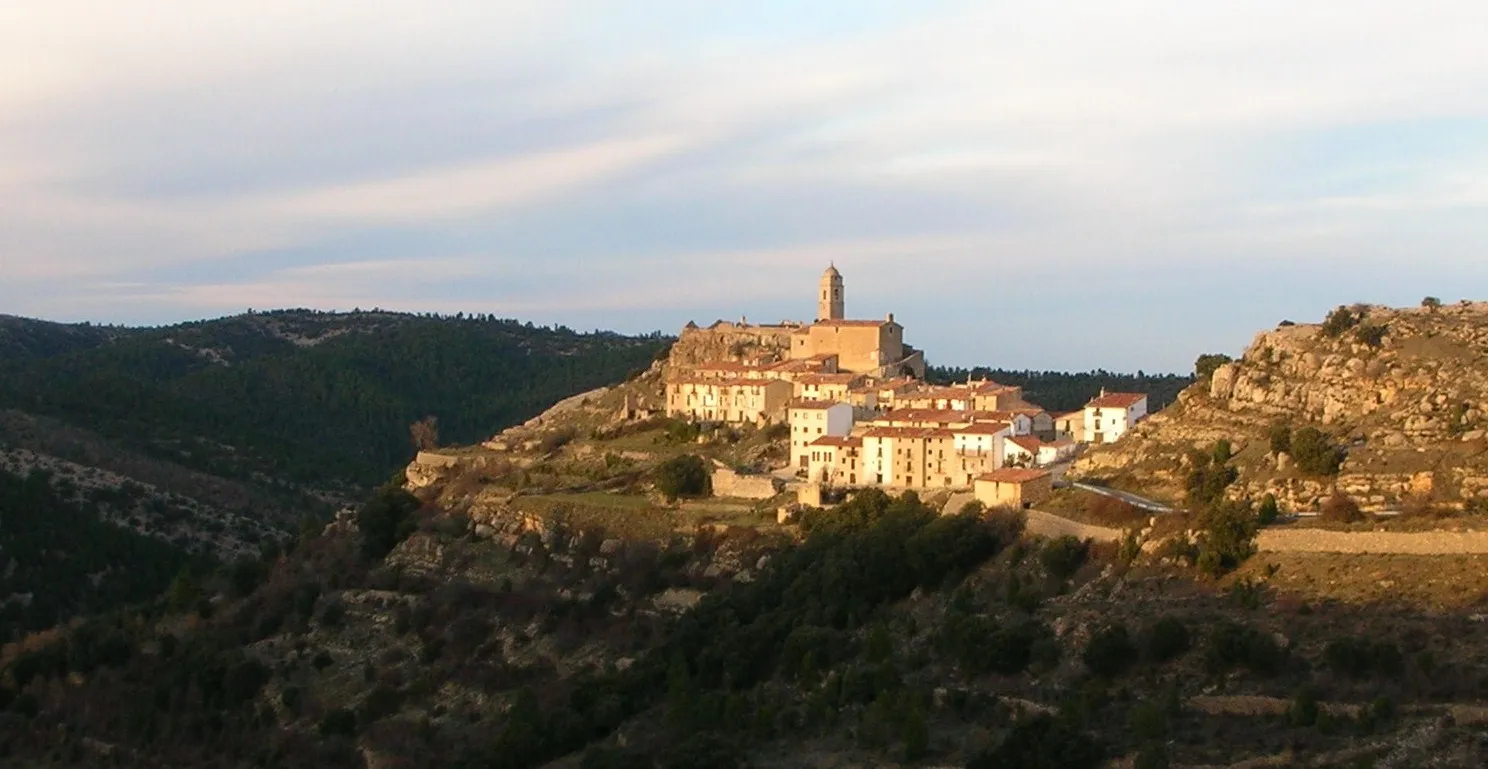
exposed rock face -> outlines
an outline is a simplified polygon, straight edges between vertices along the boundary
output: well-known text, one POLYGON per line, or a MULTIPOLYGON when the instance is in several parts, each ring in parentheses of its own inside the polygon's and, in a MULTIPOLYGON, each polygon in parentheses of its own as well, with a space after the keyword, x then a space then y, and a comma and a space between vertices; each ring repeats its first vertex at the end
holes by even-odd
POLYGON ((1220 367, 1208 381, 1195 384, 1171 408, 1150 418, 1117 444, 1092 450, 1075 469, 1087 476, 1127 476, 1162 495, 1177 499, 1186 469, 1181 458, 1189 448, 1206 448, 1223 437, 1234 444, 1241 479, 1229 490, 1233 496, 1254 498, 1273 492, 1287 509, 1312 509, 1336 488, 1370 509, 1392 508, 1413 497, 1453 506, 1488 497, 1488 444, 1484 440, 1488 402, 1488 303, 1450 305, 1436 310, 1367 308, 1360 325, 1329 336, 1320 325, 1289 325, 1259 334, 1240 360, 1220 367), (1318 427, 1348 449, 1348 456, 1337 478, 1309 477, 1297 471, 1287 454, 1271 454, 1266 432, 1275 423, 1318 427))

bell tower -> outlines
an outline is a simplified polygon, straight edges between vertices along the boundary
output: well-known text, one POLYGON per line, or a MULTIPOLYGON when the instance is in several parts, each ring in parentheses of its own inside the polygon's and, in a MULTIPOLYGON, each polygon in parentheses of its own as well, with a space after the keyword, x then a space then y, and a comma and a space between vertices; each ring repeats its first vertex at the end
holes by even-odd
POLYGON ((817 320, 841 320, 845 318, 844 305, 844 293, 843 278, 834 265, 830 265, 820 280, 819 301, 817 320))

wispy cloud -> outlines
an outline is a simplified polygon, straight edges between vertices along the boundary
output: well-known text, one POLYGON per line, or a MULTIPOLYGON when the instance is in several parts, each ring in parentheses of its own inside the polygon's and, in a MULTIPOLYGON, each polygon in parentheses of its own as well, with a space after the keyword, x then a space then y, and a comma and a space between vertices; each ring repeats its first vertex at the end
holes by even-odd
POLYGON ((933 358, 960 362, 1184 368, 1197 350, 1239 346, 1254 327, 1351 299, 1415 301, 1413 294, 1488 291, 1488 269, 1476 246, 1488 239, 1488 52, 1481 44, 1488 6, 1466 0, 1334 3, 1264 0, 1238 5, 1155 0, 1055 3, 893 2, 720 5, 679 0, 526 2, 263 0, 249 9, 176 0, 115 4, 62 0, 0 6, 0 119, 0 309, 58 317, 150 321, 282 304, 488 311, 641 329, 675 326, 692 317, 806 315, 813 276, 831 259, 849 274, 850 307, 865 314, 899 313, 933 358), (1117 334, 1104 346, 1089 340, 1093 327, 1117 334))

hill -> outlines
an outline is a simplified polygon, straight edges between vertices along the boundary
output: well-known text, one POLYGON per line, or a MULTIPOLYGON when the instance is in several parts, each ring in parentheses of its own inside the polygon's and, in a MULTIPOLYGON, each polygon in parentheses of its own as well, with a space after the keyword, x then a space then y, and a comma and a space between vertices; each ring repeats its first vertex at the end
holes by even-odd
POLYGON ((1366 306, 1339 308, 1320 324, 1286 324, 1258 335, 1239 360, 1218 365, 1211 375, 1182 392, 1177 404, 1148 419, 1119 443, 1094 449, 1081 460, 1076 471, 1179 502, 1194 464, 1190 451, 1206 452, 1226 440, 1238 478, 1227 490, 1230 497, 1256 500, 1273 493, 1286 510, 1315 510, 1336 491, 1349 496, 1369 511, 1431 506, 1443 510, 1480 509, 1488 500, 1488 443, 1485 439, 1488 375, 1488 304, 1467 304, 1400 309, 1366 306))
POLYGON ((964 368, 931 366, 927 371, 927 380, 941 384, 949 384, 975 379, 987 379, 1008 385, 1022 387, 1026 399, 1054 413, 1077 411, 1103 391, 1144 393, 1148 395, 1149 409, 1155 411, 1171 404, 1182 390, 1193 382, 1192 376, 1169 374, 1122 374, 1099 370, 1087 372, 1066 372, 1000 369, 985 367, 964 368))
POLYGON ((34 607, 24 620, 0 625, 0 640, 79 610, 100 611, 117 599, 155 596, 183 563, 209 564, 257 555, 261 543, 283 539, 307 517, 320 520, 399 470, 413 453, 409 423, 435 416, 440 439, 472 443, 529 418, 557 400, 646 368, 668 340, 545 328, 487 317, 432 317, 383 312, 321 313, 300 310, 252 314, 160 328, 98 327, 0 316, 0 483, 20 490, 0 498, 0 513, 7 525, 38 526, 3 547, 12 565, 4 586, 34 607), (135 541, 138 536, 164 544, 162 552, 135 541), (67 553, 66 564, 51 564, 57 553, 67 553), (58 529, 62 520, 77 531, 58 529))

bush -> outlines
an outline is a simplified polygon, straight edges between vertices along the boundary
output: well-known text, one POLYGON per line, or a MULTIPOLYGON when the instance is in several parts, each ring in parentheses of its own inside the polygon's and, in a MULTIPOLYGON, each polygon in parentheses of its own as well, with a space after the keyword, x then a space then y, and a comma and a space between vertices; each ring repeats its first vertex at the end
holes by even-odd
POLYGON ((1403 656, 1395 644, 1386 642, 1369 642, 1351 637, 1331 641, 1325 649, 1325 659, 1330 669, 1339 674, 1353 678, 1362 678, 1374 674, 1391 676, 1400 674, 1404 666, 1403 656))
POLYGON ((1040 562, 1049 573, 1061 580, 1071 578, 1084 564, 1089 554, 1089 543, 1072 536, 1064 536, 1048 542, 1040 551, 1040 562))
POLYGON ((1227 465, 1230 444, 1225 440, 1222 447, 1219 443, 1208 452, 1193 451, 1189 454, 1190 468, 1185 480, 1185 486, 1188 498, 1191 502, 1202 505, 1211 505, 1223 499, 1225 491, 1238 477, 1238 470, 1234 467, 1227 465))
POLYGON ((390 483, 380 488, 358 513, 358 525, 364 557, 375 560, 383 558, 399 543, 413 533, 416 527, 410 515, 421 507, 420 501, 397 483, 390 483))
POLYGON ((1291 454, 1292 432, 1291 427, 1284 423, 1275 423, 1269 429, 1268 435, 1270 452, 1277 454, 1291 454))
POLYGON ((1197 566, 1206 573, 1215 576, 1233 570, 1255 553, 1254 539, 1257 528, 1257 518, 1246 503, 1229 501, 1216 504, 1206 509, 1199 518, 1197 566))
POLYGON ((1293 432, 1290 443, 1292 458, 1296 467, 1304 473, 1320 476, 1329 476, 1336 475, 1344 459, 1344 452, 1333 445, 1328 437, 1315 428, 1309 426, 1301 428, 1293 432))
POLYGON ((1251 627, 1231 622, 1224 622, 1213 628, 1207 636, 1205 652, 1206 665, 1212 673, 1221 673, 1242 667, 1259 674, 1270 675, 1279 671, 1286 656, 1285 651, 1268 635, 1251 627))
POLYGON ((1442 304, 1441 300, 1439 298, 1432 296, 1426 296, 1421 301, 1421 306, 1426 309, 1433 312, 1441 308, 1442 304))
POLYGON ((1305 685, 1298 690, 1288 710, 1288 720, 1293 726, 1302 727, 1308 727, 1316 725, 1319 718, 1320 710, 1315 690, 1310 686, 1305 685))
POLYGON ((1088 669, 1096 675, 1108 678, 1114 678, 1127 671, 1137 660, 1138 652, 1125 627, 1118 624, 1103 629, 1092 636, 1086 646, 1082 659, 1088 669))
POLYGON ((1276 497, 1272 493, 1268 493, 1263 497, 1262 502, 1257 511, 1257 523, 1262 526, 1266 526, 1275 522, 1278 518, 1280 514, 1279 506, 1276 497))
POLYGON ((1366 324, 1358 327, 1355 331, 1355 340, 1372 348, 1378 348, 1383 344, 1383 339, 1388 332, 1388 326, 1384 324, 1366 324))
POLYGON ((1363 313, 1355 311, 1345 306, 1339 306, 1326 317, 1321 329, 1324 336, 1335 338, 1358 325, 1362 319, 1363 313))
POLYGON ((997 748, 975 755, 967 764, 967 769, 1003 769, 1011 767, 1062 769, 1093 769, 1101 764, 1104 752, 1089 736, 1065 720, 1042 714, 1018 722, 997 748))
POLYGON ((1365 521, 1367 516, 1360 509, 1353 499, 1343 493, 1335 493, 1323 502, 1319 517, 1321 521, 1333 523, 1349 524, 1365 521))
POLYGON ((1233 362, 1233 358, 1224 354, 1203 354, 1197 358, 1195 366, 1195 377, 1200 380, 1210 380, 1215 372, 1220 366, 1233 362))
POLYGON ((698 497, 705 496, 710 492, 711 478, 707 463, 703 458, 695 455, 684 455, 669 460, 658 467, 654 472, 653 478, 658 490, 670 501, 683 497, 698 497))
POLYGON ((356 733, 357 725, 356 715, 351 711, 346 709, 336 709, 325 714, 318 726, 319 735, 326 737, 339 736, 353 737, 356 733))
POLYGON ((1150 659, 1156 662, 1165 662, 1175 658, 1188 651, 1191 646, 1192 641, 1189 629, 1183 621, 1175 617, 1163 617, 1154 622, 1145 633, 1144 644, 1150 659))

